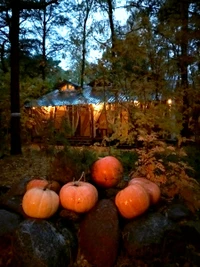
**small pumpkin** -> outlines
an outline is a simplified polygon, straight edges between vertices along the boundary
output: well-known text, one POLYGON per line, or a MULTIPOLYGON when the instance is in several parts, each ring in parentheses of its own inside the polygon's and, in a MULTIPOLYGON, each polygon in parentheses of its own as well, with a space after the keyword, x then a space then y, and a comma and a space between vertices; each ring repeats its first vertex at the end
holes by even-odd
POLYGON ((92 164, 91 169, 91 177, 94 182, 99 186, 105 188, 110 188, 116 186, 121 180, 123 176, 123 168, 122 164, 116 157, 112 156, 106 156, 100 159, 99 159, 92 164))
POLYGON ((121 215, 125 218, 130 219, 138 216, 144 213, 149 207, 150 203, 150 199, 148 194, 144 187, 139 184, 132 184, 119 191, 115 197, 115 203, 121 215))
POLYGON ((57 193, 58 193, 61 187, 59 183, 58 182, 53 180, 49 181, 45 179, 41 179, 37 178, 35 179, 33 179, 28 182, 26 186, 26 191, 32 188, 36 187, 47 188, 52 190, 56 192, 57 193))
POLYGON ((59 184, 60 183, 54 180, 50 180, 52 181, 48 181, 48 185, 47 188, 56 192, 56 193, 60 193, 59 192, 61 188, 61 185, 59 184))
POLYGON ((45 187, 48 185, 48 181, 46 179, 42 179, 37 178, 30 180, 27 184, 26 186, 26 190, 29 190, 36 187, 44 188, 45 187))
POLYGON ((43 219, 48 218, 55 214, 58 209, 59 205, 59 198, 58 194, 51 190, 46 188, 36 187, 34 187, 25 192, 25 193, 22 200, 22 207, 25 214, 31 217, 36 218, 41 218, 43 219))
POLYGON ((96 203, 98 199, 98 192, 96 188, 91 184, 87 182, 83 181, 72 181, 74 182, 69 182, 61 187, 61 189, 59 193, 60 201, 61 204, 63 208, 79 213, 83 213, 89 211, 96 203))
POLYGON ((129 185, 138 184, 142 185, 146 190, 149 195, 150 199, 150 204, 156 204, 160 200, 161 192, 161 191, 158 185, 155 183, 145 178, 139 177, 138 178, 134 178, 129 181, 129 185))

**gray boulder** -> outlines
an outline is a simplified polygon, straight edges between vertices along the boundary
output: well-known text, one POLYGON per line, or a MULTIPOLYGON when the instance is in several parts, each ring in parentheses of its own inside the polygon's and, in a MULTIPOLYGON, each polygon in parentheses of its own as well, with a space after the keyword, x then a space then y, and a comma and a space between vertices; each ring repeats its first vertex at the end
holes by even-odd
POLYGON ((21 221, 22 220, 20 216, 19 215, 12 212, 8 211, 4 209, 1 209, 0 212, 0 237, 4 235, 10 234, 11 233, 17 228, 21 221))
POLYGON ((176 235, 180 236, 180 230, 176 224, 163 215, 159 213, 146 214, 141 217, 139 217, 128 222, 124 227, 122 234, 123 240, 123 244, 128 254, 132 257, 137 258, 150 259, 151 257, 160 256, 163 251, 163 245, 167 238, 170 243, 170 236, 173 236, 174 240, 176 239, 176 235))
POLYGON ((109 267, 114 266, 118 255, 120 232, 119 226, 118 213, 115 205, 112 200, 106 199, 101 199, 97 204, 91 211, 87 213, 84 219, 80 224, 79 237, 79 244, 80 252, 91 265, 97 267, 109 267))
POLYGON ((70 231, 66 229, 65 235, 61 234, 57 230, 50 222, 43 220, 31 219, 27 219, 22 222, 19 226, 14 235, 13 242, 13 251, 16 265, 20 263, 20 267, 36 267, 67 267, 72 260, 71 255, 73 255, 74 244, 76 243, 76 238, 70 231))

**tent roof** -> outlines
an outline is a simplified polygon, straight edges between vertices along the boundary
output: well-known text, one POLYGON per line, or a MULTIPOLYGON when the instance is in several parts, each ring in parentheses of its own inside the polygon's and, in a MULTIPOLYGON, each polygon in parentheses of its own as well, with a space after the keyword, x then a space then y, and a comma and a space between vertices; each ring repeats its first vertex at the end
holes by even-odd
POLYGON ((69 90, 61 91, 57 89, 47 94, 42 96, 38 99, 32 100, 25 104, 26 107, 32 107, 53 106, 73 105, 90 104, 110 103, 121 102, 125 102, 129 100, 135 100, 129 98, 123 94, 116 94, 116 92, 106 90, 106 92, 103 90, 92 90, 92 87, 88 86, 84 86, 83 90, 77 89, 79 90, 69 90))

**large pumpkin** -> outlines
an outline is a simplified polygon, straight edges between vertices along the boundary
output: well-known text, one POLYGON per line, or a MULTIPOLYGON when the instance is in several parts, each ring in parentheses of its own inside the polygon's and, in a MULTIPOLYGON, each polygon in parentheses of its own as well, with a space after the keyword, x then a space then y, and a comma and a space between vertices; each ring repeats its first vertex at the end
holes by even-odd
POLYGON ((61 187, 59 183, 57 181, 51 180, 53 181, 47 181, 49 180, 36 178, 31 180, 27 183, 26 188, 26 190, 28 190, 32 188, 38 187, 43 188, 47 188, 52 190, 58 193, 61 187))
POLYGON ((134 178, 129 181, 129 185, 138 184, 142 185, 146 190, 149 195, 150 199, 150 204, 156 204, 160 199, 161 193, 160 189, 157 184, 145 178, 139 177, 138 178, 134 178))
POLYGON ((82 181, 79 181, 75 182, 69 182, 62 187, 59 194, 60 198, 60 202, 63 208, 74 211, 78 213, 83 213, 89 211, 96 203, 98 199, 98 192, 96 188, 91 184, 87 182, 82 181))
POLYGON ((94 182, 99 186, 105 188, 110 188, 115 186, 119 183, 123 176, 123 167, 121 163, 118 159, 113 156, 106 156, 100 159, 99 159, 92 164, 91 169, 91 177, 94 182))
POLYGON ((57 210, 59 206, 59 198, 58 194, 51 190, 37 187, 30 189, 24 194, 22 201, 22 207, 25 214, 31 217, 38 218, 43 218, 43 219, 51 217, 57 210))
POLYGON ((115 203, 121 215, 126 218, 129 219, 136 217, 142 214, 149 208, 150 202, 149 196, 146 190, 141 185, 137 184, 133 184, 126 187, 120 191, 119 191, 115 197, 115 203))

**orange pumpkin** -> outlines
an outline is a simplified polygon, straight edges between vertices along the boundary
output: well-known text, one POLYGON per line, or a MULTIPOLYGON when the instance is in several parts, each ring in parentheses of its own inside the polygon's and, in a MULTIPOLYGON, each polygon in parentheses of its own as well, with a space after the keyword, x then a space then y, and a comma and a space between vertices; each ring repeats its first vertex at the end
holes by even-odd
POLYGON ((37 187, 43 188, 47 186, 48 185, 48 181, 44 179, 35 178, 37 179, 33 179, 28 182, 26 186, 26 190, 27 190, 37 187))
POLYGON ((150 204, 157 204, 160 199, 161 193, 160 189, 157 184, 145 178, 139 177, 138 178, 134 178, 129 181, 129 185, 138 184, 142 185, 145 189, 149 195, 150 199, 150 204))
POLYGON ((110 188, 116 186, 121 180, 123 176, 123 167, 121 163, 118 159, 113 156, 106 156, 94 162, 91 167, 91 177, 94 182, 99 186, 105 188, 110 188))
POLYGON ((50 181, 48 181, 48 185, 47 188, 56 192, 56 193, 60 193, 59 192, 61 188, 61 185, 59 184, 60 183, 54 180, 50 181))
POLYGON ((79 181, 75 182, 69 182, 62 187, 59 194, 60 198, 61 205, 66 209, 74 211, 78 213, 83 213, 89 211, 96 203, 98 199, 98 192, 96 188, 91 184, 87 182, 82 181, 79 181))
POLYGON ((142 214, 149 208, 150 202, 149 196, 146 190, 141 185, 137 184, 133 184, 126 187, 120 191, 119 191, 115 197, 115 203, 121 215, 126 218, 129 219, 136 217, 142 214))
POLYGON ((45 179, 41 179, 37 178, 35 179, 33 179, 28 182, 26 186, 26 191, 32 188, 38 187, 43 188, 47 188, 52 190, 58 193, 61 187, 59 183, 56 181, 49 181, 45 179))
POLYGON ((51 217, 57 210, 59 206, 59 196, 53 191, 48 189, 44 189, 39 187, 35 187, 28 190, 24 195, 22 201, 22 207, 25 214, 31 217, 36 218, 43 218, 43 219, 51 217))

